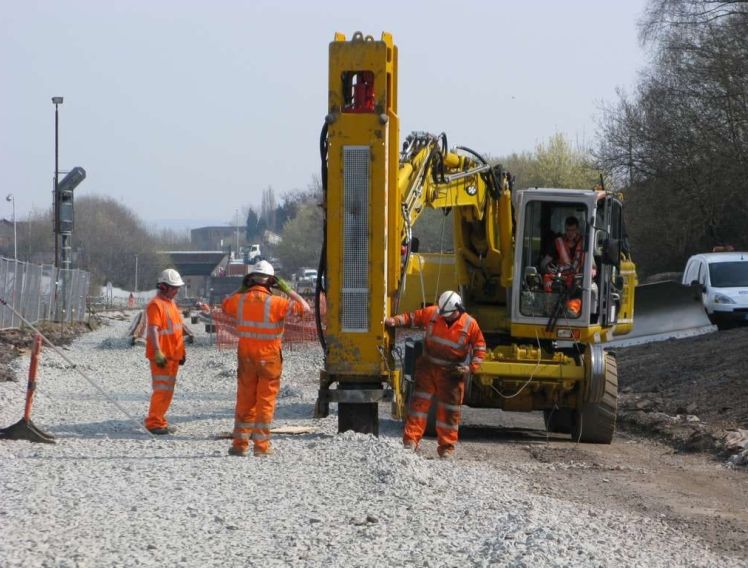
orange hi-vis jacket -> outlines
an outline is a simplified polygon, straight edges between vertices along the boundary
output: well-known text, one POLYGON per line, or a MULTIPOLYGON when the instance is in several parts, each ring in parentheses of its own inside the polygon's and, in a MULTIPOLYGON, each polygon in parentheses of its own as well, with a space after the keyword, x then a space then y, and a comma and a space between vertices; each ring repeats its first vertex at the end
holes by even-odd
POLYGON ((284 331, 285 318, 292 313, 303 315, 303 308, 299 304, 284 297, 273 295, 266 287, 257 285, 252 287, 245 293, 238 292, 225 299, 222 306, 225 313, 235 318, 237 334, 239 339, 238 350, 239 356, 261 357, 280 353, 282 336, 284 331))
POLYGON ((584 263, 584 259, 583 242, 581 236, 577 236, 576 239, 568 239, 564 236, 556 238, 555 243, 558 260, 560 264, 568 266, 574 273, 578 273, 582 270, 584 263))
MULTIPOLYGON (((161 298, 157 295, 149 303, 146 309, 147 326, 157 326, 160 350, 168 360, 179 361, 185 356, 183 336, 183 322, 181 314, 173 301, 161 298)), ((146 358, 153 359, 156 353, 155 347, 152 343, 150 335, 146 332, 146 358)))
POLYGON ((398 315, 394 317, 397 327, 405 326, 425 328, 424 345, 424 357, 433 364, 443 367, 450 368, 469 361, 470 369, 473 373, 477 372, 486 355, 486 345, 482 332, 474 318, 463 312, 454 322, 447 322, 445 318, 439 315, 439 310, 437 306, 430 306, 413 312, 398 315))

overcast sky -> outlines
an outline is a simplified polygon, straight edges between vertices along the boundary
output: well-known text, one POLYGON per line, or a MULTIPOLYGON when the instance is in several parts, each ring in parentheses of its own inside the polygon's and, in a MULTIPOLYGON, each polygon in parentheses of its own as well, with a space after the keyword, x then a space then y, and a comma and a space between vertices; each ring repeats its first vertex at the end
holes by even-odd
MULTIPOLYGON (((616 86, 631 90, 645 61, 635 30, 647 0, 426 1, 194 0, 0 0, 0 162, 4 195, 14 193, 19 221, 31 210, 50 207, 54 162, 54 96, 65 97, 60 109, 60 170, 83 166, 88 176, 75 193, 113 196, 148 221, 194 219, 186 226, 233 220, 236 209, 260 203, 261 191, 271 185, 279 196, 289 190, 305 188, 319 171, 318 137, 326 113, 328 45, 337 30, 350 37, 359 30, 378 39, 383 31, 390 31, 399 50, 401 139, 414 129, 448 133, 450 145, 464 145, 493 156, 530 150, 558 131, 579 142, 593 144, 601 101, 614 102, 616 86)), ((0 217, 11 218, 10 203, 1 200, 0 217)))

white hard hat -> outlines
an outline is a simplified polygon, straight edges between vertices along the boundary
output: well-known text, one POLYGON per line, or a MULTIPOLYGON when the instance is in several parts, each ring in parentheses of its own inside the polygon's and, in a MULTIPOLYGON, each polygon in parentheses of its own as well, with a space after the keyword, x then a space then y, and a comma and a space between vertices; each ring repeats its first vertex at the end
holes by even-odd
POLYGON ((448 315, 457 310, 462 310, 462 300, 459 294, 453 291, 446 291, 439 296, 438 305, 440 315, 448 315))
POLYGON ((261 260, 254 264, 249 274, 255 274, 259 275, 274 276, 274 268, 269 262, 264 260, 261 260))
POLYGON ((174 269, 169 268, 161 272, 158 278, 157 283, 163 283, 175 287, 180 287, 184 285, 184 283, 179 273, 174 269))

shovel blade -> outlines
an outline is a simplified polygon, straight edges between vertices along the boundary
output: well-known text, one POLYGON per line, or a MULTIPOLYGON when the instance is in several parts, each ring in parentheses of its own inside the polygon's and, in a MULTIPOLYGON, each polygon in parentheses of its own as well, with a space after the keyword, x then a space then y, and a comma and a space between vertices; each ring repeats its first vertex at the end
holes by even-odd
POLYGON ((0 439, 19 440, 26 440, 31 442, 52 444, 56 443, 53 435, 46 433, 34 425, 32 421, 21 419, 16 423, 6 428, 0 430, 0 439))

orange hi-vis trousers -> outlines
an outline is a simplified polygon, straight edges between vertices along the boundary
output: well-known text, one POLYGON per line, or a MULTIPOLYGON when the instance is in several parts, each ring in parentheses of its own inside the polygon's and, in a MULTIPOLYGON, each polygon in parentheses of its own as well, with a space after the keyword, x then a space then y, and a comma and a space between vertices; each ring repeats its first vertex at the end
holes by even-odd
POLYGON ((456 377, 452 371, 429 362, 425 357, 420 357, 416 364, 414 393, 412 393, 403 438, 404 443, 414 443, 418 445, 426 429, 429 410, 432 402, 432 397, 436 397, 436 429, 439 455, 453 450, 458 438, 458 434, 464 390, 464 380, 460 377, 456 377))
POLYGON ((270 445, 270 428, 274 413, 277 395, 279 390, 282 370, 282 359, 280 353, 258 357, 239 355, 238 360, 237 383, 237 393, 233 439, 233 446, 244 450, 248 448, 250 438, 254 443, 254 453, 260 453, 267 452, 270 445))
POLYGON ((173 397, 179 365, 178 361, 167 360, 165 367, 158 367, 152 360, 150 363, 152 379, 152 392, 148 414, 145 420, 145 427, 148 429, 161 428, 166 428, 168 425, 165 415, 169 408, 173 397))

